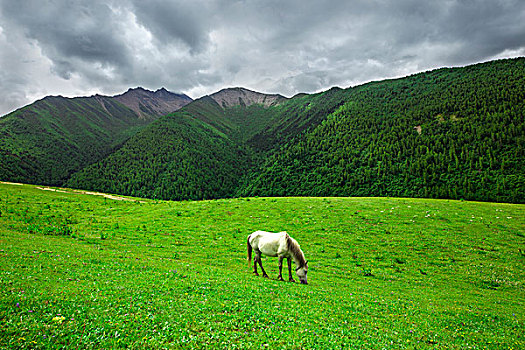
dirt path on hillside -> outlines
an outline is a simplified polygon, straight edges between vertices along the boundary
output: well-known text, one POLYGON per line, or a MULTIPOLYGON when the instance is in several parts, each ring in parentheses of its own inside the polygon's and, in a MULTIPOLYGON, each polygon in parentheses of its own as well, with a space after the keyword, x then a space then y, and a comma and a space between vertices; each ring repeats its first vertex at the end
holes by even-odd
POLYGON ((135 199, 117 196, 109 194, 97 192, 88 191, 80 190, 73 190, 72 194, 73 193, 87 194, 90 195, 101 196, 110 199, 124 201, 137 201, 141 203, 145 203, 145 201, 140 201, 135 199))
POLYGON ((50 188, 48 187, 35 187, 38 189, 49 191, 59 192, 64 193, 68 193, 68 192, 63 190, 50 188))
MULTIPOLYGON (((88 191, 80 190, 60 189, 47 187, 35 186, 35 188, 46 191, 50 191, 62 193, 79 194, 83 194, 99 196, 114 200, 127 201, 137 202, 141 203, 145 203, 147 202, 131 198, 122 197, 104 193, 88 191)), ((10 185, 15 185, 20 186, 25 184, 20 183, 16 183, 10 182, 0 181, 0 183, 10 185)))

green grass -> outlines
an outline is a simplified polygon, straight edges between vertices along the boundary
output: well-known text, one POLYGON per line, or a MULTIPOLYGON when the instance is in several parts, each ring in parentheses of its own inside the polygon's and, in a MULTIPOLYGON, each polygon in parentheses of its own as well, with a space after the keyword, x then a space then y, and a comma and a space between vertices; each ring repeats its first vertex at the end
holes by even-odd
POLYGON ((90 195, 44 191, 33 186, 0 185, 0 348, 168 348, 172 349, 217 348, 323 349, 328 348, 392 348, 513 349, 524 348, 525 205, 517 205, 437 200, 381 198, 248 198, 190 202, 138 201, 119 201, 90 195), (309 262, 308 286, 277 281, 277 258, 266 258, 262 263, 272 279, 254 277, 246 260, 246 235, 258 229, 273 231, 285 230, 298 240, 309 262))

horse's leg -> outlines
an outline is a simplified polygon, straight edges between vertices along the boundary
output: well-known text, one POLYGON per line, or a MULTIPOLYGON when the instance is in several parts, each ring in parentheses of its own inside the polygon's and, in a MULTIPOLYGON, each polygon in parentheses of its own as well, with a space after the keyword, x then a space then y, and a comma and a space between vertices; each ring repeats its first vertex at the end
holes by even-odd
POLYGON ((278 280, 283 281, 282 272, 282 264, 284 257, 280 256, 279 257, 279 273, 278 280))
POLYGON ((269 278, 268 277, 268 276, 265 271, 262 265, 261 253, 259 251, 259 255, 258 253, 257 257, 259 265, 260 266, 263 273, 263 277, 269 278))
POLYGON ((257 264, 258 260, 260 257, 260 252, 256 251, 256 253, 254 259, 254 269, 253 273, 257 276, 259 275, 257 271, 257 264))
POLYGON ((289 256, 287 259, 288 265, 289 281, 291 282, 295 282, 295 281, 292 276, 291 267, 291 259, 289 256))

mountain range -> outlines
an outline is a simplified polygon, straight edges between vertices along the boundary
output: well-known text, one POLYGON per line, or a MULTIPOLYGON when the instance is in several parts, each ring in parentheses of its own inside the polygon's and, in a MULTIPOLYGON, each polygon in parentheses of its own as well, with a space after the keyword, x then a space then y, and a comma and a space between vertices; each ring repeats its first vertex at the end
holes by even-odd
POLYGON ((187 96, 160 89, 154 92, 139 88, 111 97, 98 95, 78 98, 47 97, 0 118, 0 180, 80 188, 120 194, 172 200, 220 198, 238 196, 387 196, 444 198, 525 203, 525 58, 518 58, 488 62, 459 68, 443 68, 398 79, 373 82, 345 89, 335 88, 316 94, 299 94, 291 98, 261 93, 242 88, 230 88, 193 100, 187 96))

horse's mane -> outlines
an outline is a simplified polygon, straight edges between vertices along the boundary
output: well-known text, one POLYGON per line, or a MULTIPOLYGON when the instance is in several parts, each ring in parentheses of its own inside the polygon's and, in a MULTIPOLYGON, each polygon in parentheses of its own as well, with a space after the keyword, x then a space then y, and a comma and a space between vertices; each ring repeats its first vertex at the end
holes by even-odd
POLYGON ((288 250, 289 250, 299 264, 298 268, 304 267, 306 264, 306 260, 304 255, 299 245, 296 240, 291 237, 287 234, 286 235, 286 241, 288 250))

